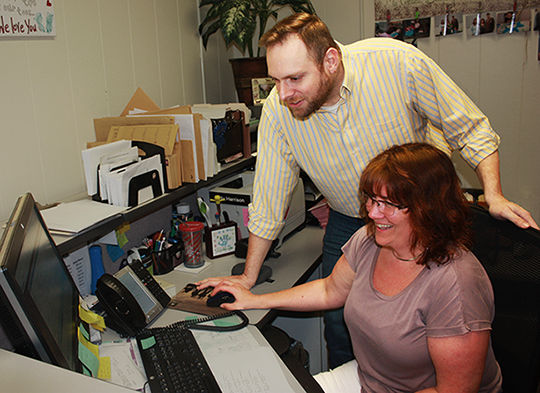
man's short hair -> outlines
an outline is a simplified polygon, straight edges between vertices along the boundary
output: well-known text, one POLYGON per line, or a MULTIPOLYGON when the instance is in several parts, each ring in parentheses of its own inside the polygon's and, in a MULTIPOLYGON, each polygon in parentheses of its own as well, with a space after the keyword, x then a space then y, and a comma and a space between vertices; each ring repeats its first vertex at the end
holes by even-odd
POLYGON ((327 50, 331 47, 340 51, 339 47, 332 37, 328 27, 315 15, 307 13, 296 13, 278 22, 276 25, 263 35, 259 42, 259 47, 269 48, 284 43, 290 36, 295 35, 299 37, 305 44, 309 54, 313 59, 317 65, 322 66, 327 50))

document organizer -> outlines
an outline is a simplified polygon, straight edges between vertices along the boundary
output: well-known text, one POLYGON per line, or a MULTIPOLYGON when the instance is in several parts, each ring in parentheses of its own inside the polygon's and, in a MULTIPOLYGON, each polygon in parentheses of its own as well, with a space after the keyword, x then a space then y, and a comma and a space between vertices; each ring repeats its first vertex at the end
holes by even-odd
POLYGON ((227 111, 225 117, 226 118, 213 120, 213 139, 217 147, 217 158, 220 163, 228 163, 245 156, 245 152, 244 146, 247 142, 250 146, 249 137, 249 128, 246 136, 243 114, 241 111, 227 111))
POLYGON ((144 155, 142 159, 151 157, 155 155, 159 155, 161 160, 163 177, 163 184, 165 192, 170 192, 171 190, 168 185, 167 174, 167 167, 166 162, 165 152, 164 148, 154 144, 148 142, 132 140, 132 146, 136 146, 145 153, 145 157, 144 155))
MULTIPOLYGON (((171 190, 168 186, 167 175, 166 168, 167 168, 164 148, 154 144, 142 141, 131 141, 132 146, 136 147, 145 154, 140 157, 144 160, 158 155, 160 158, 162 175, 156 170, 152 170, 133 177, 129 182, 127 200, 129 207, 137 206, 139 202, 139 192, 145 188, 150 187, 152 191, 152 198, 162 195, 163 191, 170 192, 171 190), (161 185, 163 183, 163 189, 161 185)), ((98 179, 97 183, 98 187, 97 193, 92 196, 92 200, 105 203, 109 201, 102 198, 99 179, 99 173, 100 167, 98 166, 96 175, 98 179)), ((130 165, 129 163, 126 167, 130 165)))
POLYGON ((131 207, 137 206, 139 202, 139 192, 146 188, 151 187, 153 196, 154 199, 162 194, 160 175, 157 170, 153 170, 134 177, 129 181, 128 200, 128 206, 131 207))

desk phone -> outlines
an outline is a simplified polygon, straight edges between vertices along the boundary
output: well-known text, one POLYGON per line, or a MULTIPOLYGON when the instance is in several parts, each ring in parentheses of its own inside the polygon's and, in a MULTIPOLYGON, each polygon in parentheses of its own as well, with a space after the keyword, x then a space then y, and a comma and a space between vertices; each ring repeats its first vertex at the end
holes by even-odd
POLYGON ((167 306, 171 299, 138 259, 133 261, 113 275, 106 273, 99 278, 96 284, 96 295, 107 314, 108 319, 107 324, 119 333, 128 336, 134 336, 156 318, 167 306))

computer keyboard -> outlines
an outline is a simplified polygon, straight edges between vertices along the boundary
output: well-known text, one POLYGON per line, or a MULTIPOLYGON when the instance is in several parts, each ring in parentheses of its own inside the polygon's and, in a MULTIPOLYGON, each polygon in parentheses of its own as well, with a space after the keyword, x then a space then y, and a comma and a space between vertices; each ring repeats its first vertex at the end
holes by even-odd
POLYGON ((183 327, 148 328, 137 335, 137 341, 150 388, 153 393, 183 392, 212 393, 221 391, 191 331, 183 327))

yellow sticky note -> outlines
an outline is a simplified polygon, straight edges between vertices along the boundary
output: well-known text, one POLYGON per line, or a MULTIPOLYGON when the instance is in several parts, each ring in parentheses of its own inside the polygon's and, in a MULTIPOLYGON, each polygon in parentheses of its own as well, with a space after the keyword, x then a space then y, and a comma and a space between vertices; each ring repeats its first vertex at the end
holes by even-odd
POLYGON ((100 357, 99 360, 99 369, 97 377, 100 379, 104 379, 107 380, 111 379, 111 364, 110 357, 100 357))
POLYGON ((130 226, 129 222, 125 222, 127 223, 124 223, 120 226, 116 228, 116 235, 118 236, 124 234, 125 234, 128 230, 129 232, 130 226))
POLYGON ((126 234, 124 233, 122 234, 117 234, 117 242, 119 247, 123 247, 124 245, 128 243, 129 240, 128 239, 126 234))
POLYGON ((80 343, 85 347, 93 354, 97 357, 99 357, 99 349, 98 345, 96 345, 87 340, 84 336, 80 329, 78 329, 78 338, 80 343))
POLYGON ((105 324, 104 319, 103 317, 91 311, 85 309, 79 305, 79 315, 82 320, 90 324, 97 326, 98 330, 102 330, 105 328, 105 324))

